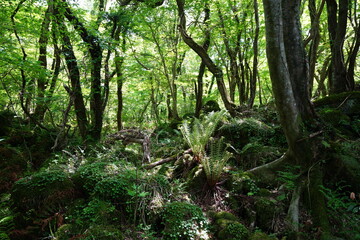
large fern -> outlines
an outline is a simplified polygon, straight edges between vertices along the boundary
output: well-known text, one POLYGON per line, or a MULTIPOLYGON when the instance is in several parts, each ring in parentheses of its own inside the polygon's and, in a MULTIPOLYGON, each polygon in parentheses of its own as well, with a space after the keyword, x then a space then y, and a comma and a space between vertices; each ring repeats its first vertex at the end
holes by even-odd
POLYGON ((214 188, 218 182, 219 182, 224 169, 225 165, 228 160, 232 155, 232 154, 226 151, 226 146, 222 137, 221 139, 212 141, 210 145, 210 155, 209 157, 205 157, 202 162, 203 168, 206 175, 208 185, 212 188, 214 188))
POLYGON ((206 116, 201 120, 195 119, 191 129, 188 123, 183 123, 180 129, 185 140, 193 151, 194 156, 198 161, 202 161, 205 156, 205 148, 216 128, 216 127, 224 115, 226 111, 221 111, 217 112, 212 112, 206 116))

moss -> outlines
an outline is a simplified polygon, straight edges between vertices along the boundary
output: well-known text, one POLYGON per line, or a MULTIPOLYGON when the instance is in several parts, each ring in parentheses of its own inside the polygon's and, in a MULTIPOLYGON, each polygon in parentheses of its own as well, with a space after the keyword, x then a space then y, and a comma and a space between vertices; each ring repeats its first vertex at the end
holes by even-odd
POLYGON ((123 240, 124 238, 123 233, 117 227, 109 225, 98 225, 90 227, 86 233, 88 237, 85 238, 89 240, 95 239, 98 240, 123 240))
POLYGON ((348 115, 359 115, 360 111, 360 91, 355 91, 353 92, 346 92, 338 94, 331 95, 318 100, 314 101, 314 105, 318 108, 327 107, 339 108, 342 112, 348 115))
POLYGON ((340 110, 336 109, 325 108, 319 112, 323 120, 328 123, 334 126, 349 125, 350 121, 351 121, 350 117, 341 112, 340 110))
POLYGON ((260 232, 256 232, 252 234, 251 234, 249 238, 249 240, 277 240, 277 238, 272 236, 267 235, 266 233, 260 232))
POLYGON ((74 196, 74 185, 70 179, 67 174, 60 170, 54 170, 52 171, 44 171, 36 173, 31 176, 23 178, 17 181, 14 185, 12 190, 11 197, 14 203, 15 208, 19 211, 26 211, 32 209, 37 209, 41 208, 45 205, 50 206, 64 203, 73 198, 74 196))
POLYGON ((254 118, 244 118, 242 119, 235 119, 231 122, 224 125, 219 129, 219 134, 220 134, 237 149, 241 149, 248 143, 256 141, 262 143, 267 143, 272 136, 273 136, 275 132, 271 127, 264 123, 254 118))
POLYGON ((224 219, 232 221, 237 221, 239 220, 236 216, 229 212, 223 211, 219 212, 218 212, 212 217, 216 220, 215 221, 217 220, 224 219))
POLYGON ((202 110, 205 113, 215 112, 220 111, 220 108, 218 103, 214 100, 209 100, 203 105, 202 110))
POLYGON ((162 213, 162 224, 164 225, 164 229, 162 232, 165 239, 172 240, 176 240, 199 239, 202 232, 206 232, 206 220, 203 214, 201 209, 197 206, 186 202, 172 202, 166 205, 162 213))
POLYGON ((258 197, 255 202, 256 220, 256 224, 260 229, 264 231, 268 231, 272 230, 273 222, 273 220, 283 212, 283 209, 279 206, 277 205, 275 200, 270 199, 263 197, 258 197))
POLYGON ((238 222, 229 222, 217 235, 219 240, 244 240, 248 239, 248 236, 249 232, 246 227, 242 224, 238 222))

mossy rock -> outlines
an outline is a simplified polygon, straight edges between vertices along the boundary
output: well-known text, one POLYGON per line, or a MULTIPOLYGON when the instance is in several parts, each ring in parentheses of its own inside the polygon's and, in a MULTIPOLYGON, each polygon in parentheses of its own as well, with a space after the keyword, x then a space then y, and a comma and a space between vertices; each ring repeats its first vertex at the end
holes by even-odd
POLYGON ((219 240, 247 240, 248 238, 249 232, 247 228, 242 224, 239 222, 231 221, 221 230, 218 232, 217 236, 219 240))
POLYGON ((215 234, 219 240, 228 239, 238 240, 247 239, 248 234, 248 230, 247 229, 244 225, 240 223, 238 217, 229 212, 223 211, 219 211, 221 212, 209 212, 209 216, 212 218, 214 230, 215 234))
POLYGON ((261 232, 256 232, 252 234, 251 234, 249 238, 249 240, 277 240, 279 239, 273 236, 270 236, 265 233, 261 232))
POLYGON ((237 221, 239 220, 236 216, 229 212, 225 211, 221 211, 216 213, 213 215, 213 217, 215 221, 222 219, 224 219, 232 221, 237 221))
POLYGON ((360 175, 360 140, 356 140, 358 141, 341 142, 333 146, 336 150, 336 153, 332 155, 332 159, 329 163, 327 169, 326 176, 329 180, 334 182, 341 181, 345 181, 345 184, 350 186, 351 190, 355 192, 360 192, 360 187, 359 183, 360 175))
POLYGON ((275 132, 271 127, 264 123, 254 118, 244 118, 242 119, 235 119, 231 122, 223 125, 219 130, 219 134, 225 138, 233 146, 237 149, 241 150, 248 143, 256 141, 262 143, 262 142, 267 143, 272 136, 273 136, 275 132))
POLYGON ((283 211, 282 207, 279 206, 275 200, 264 197, 260 197, 256 199, 254 206, 255 206, 256 216, 256 224, 261 230, 266 231, 271 231, 272 229, 273 224, 272 224, 274 219, 280 215, 283 211))
POLYGON ((219 104, 214 100, 209 100, 203 105, 202 110, 203 112, 207 114, 207 113, 220 111, 221 110, 219 104))
POLYGON ((207 180, 205 172, 201 167, 197 166, 195 166, 195 167, 191 169, 187 175, 186 180, 186 185, 187 189, 191 192, 197 192, 203 189, 206 184, 207 184, 207 180))
POLYGON ((335 94, 319 99, 315 101, 314 102, 315 107, 319 108, 328 107, 336 108, 340 109, 340 111, 347 115, 352 116, 359 116, 360 112, 360 91, 355 91, 351 92, 344 92, 339 94, 335 94))
POLYGON ((239 172, 239 173, 231 175, 231 181, 229 181, 232 185, 227 187, 234 193, 237 194, 251 195, 255 195, 259 192, 259 187, 257 185, 256 179, 250 174, 246 172, 239 172))
POLYGON ((74 198, 75 193, 74 190, 74 184, 66 173, 60 170, 53 170, 49 171, 45 171, 39 172, 27 177, 25 177, 17 181, 12 188, 11 197, 15 207, 19 212, 26 211, 32 209, 41 209, 45 205, 48 207, 63 204, 74 198))
POLYGON ((27 159, 23 157, 23 155, 16 149, 12 147, 4 145, 5 146, 0 146, 0 193, 4 193, 11 189, 11 188, 13 184, 27 168, 27 159))
POLYGON ((326 108, 324 109, 323 109, 319 112, 323 120, 333 126, 337 127, 343 125, 349 125, 351 120, 351 118, 337 109, 326 108))
POLYGON ((199 239, 199 234, 206 231, 206 220, 200 207, 186 202, 171 202, 165 206, 163 212, 161 213, 162 219, 162 223, 164 227, 163 232, 163 238, 167 240, 182 240, 199 239))
POLYGON ((109 225, 98 225, 90 227, 86 233, 87 236, 89 236, 85 238, 89 240, 95 239, 98 240, 123 240, 124 238, 122 231, 115 226, 109 225))

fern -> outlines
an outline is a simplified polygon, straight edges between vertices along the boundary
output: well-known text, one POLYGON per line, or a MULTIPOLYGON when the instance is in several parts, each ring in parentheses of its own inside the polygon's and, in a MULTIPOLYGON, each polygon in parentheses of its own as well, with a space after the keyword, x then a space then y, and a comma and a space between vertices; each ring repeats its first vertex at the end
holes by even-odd
POLYGON ((219 182, 224 169, 225 165, 228 160, 228 159, 233 155, 225 150, 226 146, 224 143, 224 138, 222 137, 221 139, 212 141, 210 147, 210 155, 209 157, 205 157, 202 162, 203 168, 205 172, 208 184, 211 188, 215 187, 218 182, 219 182))
POLYGON ((209 141, 210 137, 214 132, 218 124, 225 113, 225 111, 221 111, 219 112, 212 112, 206 116, 202 120, 196 119, 194 120, 192 128, 190 128, 189 124, 185 122, 180 128, 182 134, 185 140, 192 150, 194 155, 194 158, 201 162, 205 155, 205 147, 209 141))

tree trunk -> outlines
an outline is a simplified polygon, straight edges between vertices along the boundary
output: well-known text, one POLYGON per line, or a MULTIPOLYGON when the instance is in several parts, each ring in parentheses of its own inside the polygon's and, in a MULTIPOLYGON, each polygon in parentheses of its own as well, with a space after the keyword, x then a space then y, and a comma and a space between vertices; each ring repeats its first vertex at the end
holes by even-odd
POLYGON ((253 106, 256 94, 256 84, 258 76, 258 69, 257 71, 258 65, 258 48, 259 28, 260 30, 259 21, 258 4, 258 0, 254 0, 254 8, 255 28, 255 33, 253 45, 253 50, 254 54, 253 59, 253 73, 250 82, 250 97, 248 102, 248 106, 251 108, 253 106))
POLYGON ((47 102, 45 96, 45 94, 47 79, 45 72, 47 70, 47 48, 49 36, 50 14, 50 6, 49 6, 45 13, 44 18, 42 23, 40 37, 38 42, 39 44, 39 56, 38 60, 40 64, 44 71, 44 72, 40 72, 39 76, 37 80, 37 102, 36 107, 34 112, 34 116, 37 120, 38 121, 42 122, 46 109, 47 102))
POLYGON ((80 36, 85 43, 87 43, 92 65, 91 70, 91 84, 90 101, 91 123, 91 128, 89 133, 93 140, 97 141, 101 138, 101 134, 103 122, 103 111, 101 91, 101 77, 102 55, 102 49, 100 43, 100 39, 96 36, 90 33, 84 25, 73 13, 66 1, 67 0, 63 0, 64 8, 64 15, 77 31, 80 36))
POLYGON ((70 92, 69 90, 70 98, 74 95, 74 104, 75 112, 80 133, 81 137, 85 140, 87 136, 88 132, 88 123, 86 114, 86 110, 81 88, 79 67, 78 69, 77 61, 69 36, 69 32, 67 31, 66 26, 63 22, 59 22, 58 26, 62 37, 63 45, 62 51, 65 58, 67 67, 69 72, 69 76, 72 88, 70 92))
MULTIPOLYGON (((206 69, 206 65, 204 61, 202 60, 199 68, 199 72, 197 78, 197 85, 195 93, 196 98, 195 117, 199 118, 203 103, 202 104, 203 92, 203 77, 206 69)), ((210 40, 211 36, 210 31, 209 24, 208 20, 210 19, 210 10, 208 6, 208 4, 206 4, 204 11, 205 12, 204 23, 206 28, 205 31, 205 38, 204 42, 202 46, 203 47, 205 51, 207 51, 210 45, 210 40)))
POLYGON ((332 67, 329 77, 330 89, 330 93, 334 94, 343 92, 348 91, 350 87, 348 82, 346 69, 344 61, 343 47, 345 39, 347 26, 348 0, 339 0, 339 6, 335 0, 326 0, 327 5, 328 19, 328 27, 332 59, 331 61, 332 67))
MULTIPOLYGON (((319 188, 322 180, 321 170, 319 167, 315 167, 317 171, 314 171, 313 167, 316 163, 319 151, 318 146, 321 146, 316 137, 318 133, 311 133, 311 129, 308 126, 308 121, 314 121, 314 117, 307 90, 308 84, 308 78, 305 51, 302 41, 301 32, 299 21, 301 0, 263 0, 265 17, 267 50, 267 54, 268 62, 275 101, 280 118, 280 121, 286 137, 289 148, 284 159, 287 159, 288 164, 301 166, 302 172, 306 174, 310 171, 309 185, 313 187, 310 196, 311 201, 310 208, 317 226, 321 227, 324 231, 323 235, 326 236, 330 230, 324 203, 324 197, 320 192, 319 188), (322 215, 321 221, 317 221, 318 219, 316 215, 322 215)), ((297 224, 299 221, 297 211, 293 206, 298 206, 297 202, 298 192, 294 192, 294 202, 289 211, 291 224, 297 224)), ((269 166, 264 170, 269 171, 269 166)), ((261 172, 259 167, 256 172, 261 172)), ((275 168, 280 165, 274 164, 275 168)), ((288 226, 292 229, 295 226, 288 226)), ((297 184, 302 184, 299 180, 297 184)))

